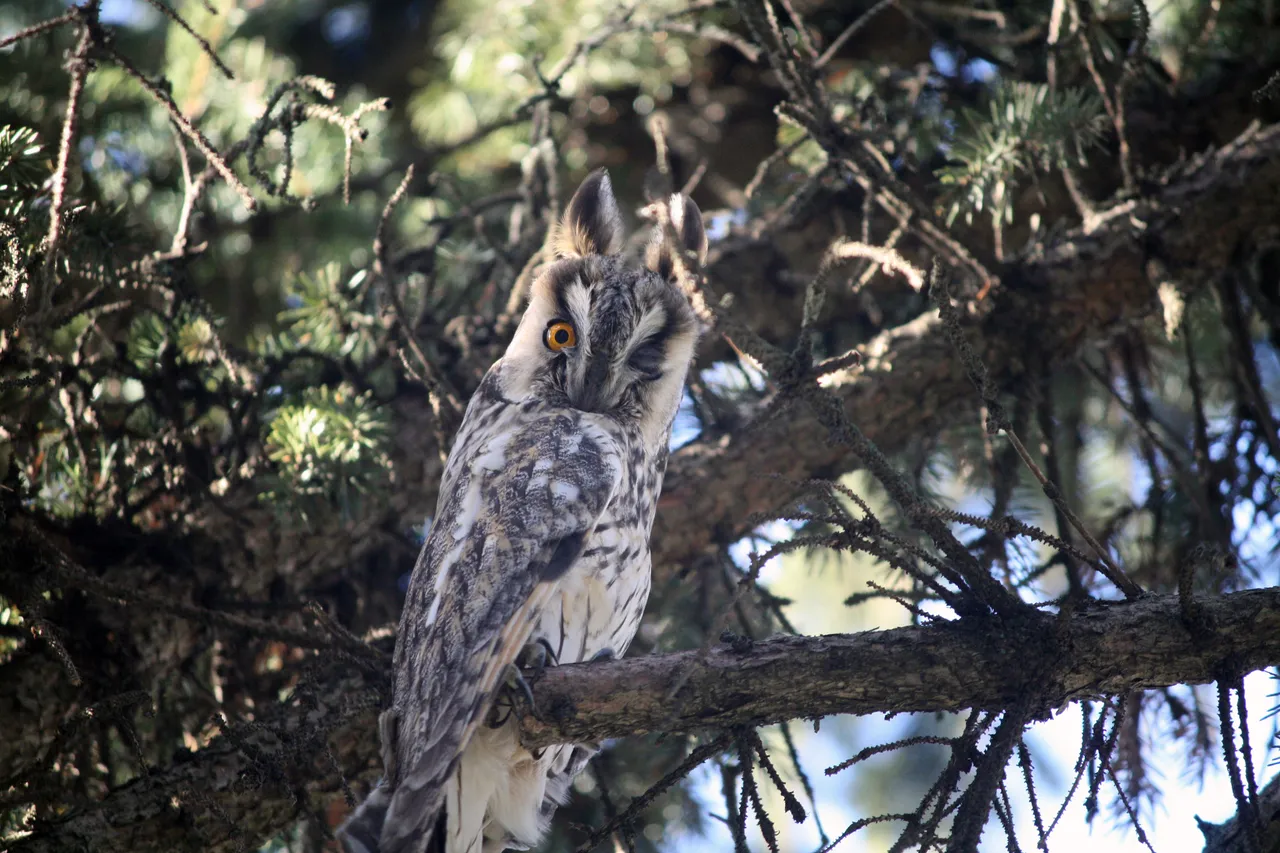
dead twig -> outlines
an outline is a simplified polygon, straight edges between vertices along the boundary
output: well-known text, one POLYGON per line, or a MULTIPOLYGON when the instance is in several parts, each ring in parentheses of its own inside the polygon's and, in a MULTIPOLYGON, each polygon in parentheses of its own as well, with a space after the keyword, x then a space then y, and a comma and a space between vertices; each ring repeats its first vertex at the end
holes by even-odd
POLYGON ((462 418, 462 406, 455 392, 433 362, 426 356, 419 343, 414 329, 410 327, 398 286, 392 275, 387 245, 387 230, 392 213, 406 194, 415 174, 411 165, 384 208, 374 238, 374 271, 382 280, 403 340, 417 360, 412 369, 401 355, 402 362, 410 373, 421 381, 427 389, 429 401, 433 414, 433 429, 442 463, 448 454, 448 438, 462 418))
POLYGON ((75 7, 64 14, 38 23, 25 28, 7 37, 0 40, 0 49, 7 48, 23 40, 35 37, 44 33, 73 22, 79 19, 83 12, 82 7, 75 7))
POLYGON ((89 55, 96 42, 98 3, 94 0, 83 7, 76 7, 76 16, 81 22, 80 36, 67 64, 71 77, 56 166, 52 182, 52 195, 49 214, 49 230, 45 242, 45 278, 38 311, 42 314, 51 307, 54 284, 54 271, 59 250, 70 168, 71 151, 76 142, 80 101, 87 77, 92 67, 89 55))
POLYGON ((238 195, 246 210, 252 213, 257 209, 257 203, 249 189, 238 177, 227 162, 198 128, 182 114, 169 93, 147 77, 126 57, 109 44, 98 46, 110 59, 140 84, 147 93, 163 107, 174 123, 201 152, 209 163, 238 195))

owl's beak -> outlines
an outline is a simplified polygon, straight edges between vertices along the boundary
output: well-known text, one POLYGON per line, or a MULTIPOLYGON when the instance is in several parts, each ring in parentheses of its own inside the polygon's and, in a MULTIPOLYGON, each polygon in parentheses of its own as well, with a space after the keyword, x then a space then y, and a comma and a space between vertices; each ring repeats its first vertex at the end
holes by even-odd
POLYGON ((585 411, 594 412, 604 411, 607 407, 606 393, 608 382, 609 357, 604 354, 593 356, 588 363, 582 384, 575 396, 571 397, 571 401, 577 409, 585 411))

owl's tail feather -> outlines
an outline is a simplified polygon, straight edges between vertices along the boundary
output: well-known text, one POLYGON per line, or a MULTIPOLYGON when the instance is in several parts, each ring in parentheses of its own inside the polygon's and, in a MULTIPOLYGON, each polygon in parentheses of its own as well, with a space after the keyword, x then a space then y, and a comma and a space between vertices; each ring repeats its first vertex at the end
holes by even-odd
POLYGON ((391 788, 384 783, 378 785, 347 819, 337 831, 337 837, 346 853, 380 853, 380 839, 388 808, 391 801, 391 788))
MULTIPOLYGON (((385 782, 376 787, 339 828, 336 834, 344 853, 398 853, 403 849, 416 851, 422 849, 422 853, 442 853, 445 836, 445 811, 441 808, 425 849, 416 846, 406 847, 406 842, 412 842, 411 838, 399 837, 389 840, 394 850, 383 847, 383 833, 392 799, 392 790, 385 782)), ((428 823, 426 829, 430 830, 432 826, 428 823)))

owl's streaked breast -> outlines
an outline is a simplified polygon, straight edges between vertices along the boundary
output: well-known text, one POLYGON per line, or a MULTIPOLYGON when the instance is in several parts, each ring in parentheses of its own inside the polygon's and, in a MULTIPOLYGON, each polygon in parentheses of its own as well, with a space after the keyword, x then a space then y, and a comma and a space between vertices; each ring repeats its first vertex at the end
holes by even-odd
POLYGON ((650 589, 650 555, 644 532, 634 524, 617 524, 607 511, 601 524, 585 543, 582 553, 561 582, 534 630, 533 639, 546 640, 560 664, 589 660, 606 649, 621 658, 639 627, 650 589))
MULTIPOLYGON (((640 435, 628 432, 605 415, 570 411, 584 433, 605 432, 625 450, 626 467, 612 499, 593 528, 584 539, 580 552, 559 582, 558 589, 537 622, 531 640, 545 640, 560 663, 584 662, 607 648, 620 658, 634 637, 647 602, 650 585, 650 553, 648 540, 665 465, 665 451, 660 458, 649 458, 641 446, 640 435)), ((486 382, 475 398, 476 411, 467 417, 473 424, 465 438, 477 451, 468 462, 468 469, 501 467, 505 462, 502 452, 511 429, 518 429, 519 419, 554 409, 540 401, 519 402, 501 399, 496 393, 497 382, 486 382)), ((454 493, 463 499, 457 518, 465 522, 468 516, 466 481, 470 480, 471 470, 449 473, 461 479, 454 493)), ((549 482, 550 489, 575 487, 549 482)), ((548 458, 542 468, 549 470, 553 461, 548 458)))

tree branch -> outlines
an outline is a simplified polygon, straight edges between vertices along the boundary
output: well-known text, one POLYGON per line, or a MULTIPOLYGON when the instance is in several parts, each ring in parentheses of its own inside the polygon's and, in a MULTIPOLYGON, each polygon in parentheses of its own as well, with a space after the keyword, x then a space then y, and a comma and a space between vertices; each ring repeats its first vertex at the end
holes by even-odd
MULTIPOLYGON (((1197 822, 1204 836, 1205 844, 1202 853, 1252 853, 1255 849, 1251 842, 1243 815, 1239 813, 1221 824, 1211 824, 1198 818, 1197 822)), ((1258 807, 1261 818, 1261 850, 1273 852, 1280 849, 1280 775, 1276 775, 1259 794, 1258 807)))
POLYGON ((293 824, 321 802, 342 798, 347 777, 375 778, 381 770, 372 702, 354 701, 369 694, 374 679, 354 668, 329 667, 303 695, 271 708, 255 722, 234 724, 198 752, 179 755, 168 767, 136 779, 110 793, 99 805, 81 809, 61 819, 38 823, 34 834, 8 848, 13 853, 61 853, 72 850, 129 851, 135 852, 197 849, 207 853, 229 853, 257 849, 265 839, 293 824))
MULTIPOLYGON (((1071 617, 1063 626, 1047 615, 1039 628, 1011 638, 959 623, 820 637, 778 637, 758 643, 740 642, 714 647, 704 659, 698 651, 550 668, 533 686, 534 699, 546 721, 524 718, 528 745, 745 724, 754 725, 842 713, 958 711, 970 707, 1000 708, 1031 700, 1033 717, 1067 701, 1177 684, 1210 682, 1220 662, 1230 656, 1245 672, 1280 662, 1280 588, 1198 598, 1193 627, 1187 627, 1176 595, 1148 596, 1133 602, 1099 605, 1071 617), (686 684, 674 702, 669 696, 671 684, 688 672, 686 684)), ((371 700, 377 678, 354 667, 331 665, 300 693, 311 698, 278 706, 234 736, 220 735, 209 746, 112 792, 100 804, 39 827, 34 835, 12 847, 13 853, 46 853, 75 849, 88 837, 102 850, 171 850, 196 842, 208 853, 250 847, 295 821, 308 804, 294 798, 304 791, 322 799, 340 796, 342 777, 322 750, 326 744, 347 776, 376 777, 379 762, 371 700)))
MULTIPOLYGON (((1262 222, 1280 221, 1280 124, 1248 135, 1165 178, 1163 189, 1140 201, 1127 201, 1100 212, 1092 230, 1078 229, 1032 256, 1008 263, 998 273, 1003 285, 985 304, 973 338, 982 342, 981 358, 1004 390, 1014 392, 1036 367, 1027 363, 1027 352, 1038 352, 1052 364, 1067 362, 1134 323, 1159 315, 1159 303, 1145 272, 1149 241, 1155 241, 1187 287, 1207 291, 1241 240, 1262 222)), ((850 469, 848 451, 827 441, 826 430, 808 413, 798 409, 788 416, 729 435, 693 442, 671 456, 662 504, 676 511, 659 513, 653 536, 654 566, 659 573, 683 564, 715 544, 736 541, 753 513, 768 512, 790 497, 786 484, 850 469)), ((887 454, 902 451, 909 440, 955 421, 956 411, 979 406, 961 363, 955 358, 935 311, 883 333, 861 347, 862 367, 832 375, 827 381, 860 429, 887 454)), ((761 263, 739 263, 727 258, 707 276, 724 282, 721 289, 733 293, 773 293, 774 283, 742 278, 770 274, 761 263)))
POLYGON ((1062 629, 1047 616, 1039 630, 1013 629, 1017 636, 1001 636, 994 622, 977 627, 962 621, 849 635, 789 636, 713 647, 704 658, 700 650, 643 657, 604 664, 577 664, 549 669, 532 690, 543 720, 525 717, 525 741, 530 746, 734 725, 757 725, 837 714, 958 711, 968 708, 1007 709, 1033 691, 1043 712, 1069 701, 1174 685, 1211 682, 1222 659, 1236 655, 1248 672, 1280 662, 1280 589, 1272 588, 1197 599, 1196 606, 1205 608, 1191 629, 1184 622, 1176 595, 1151 595, 1130 603, 1104 604, 1073 615, 1062 629), (674 701, 670 696, 672 686, 683 677, 684 684, 674 701))

